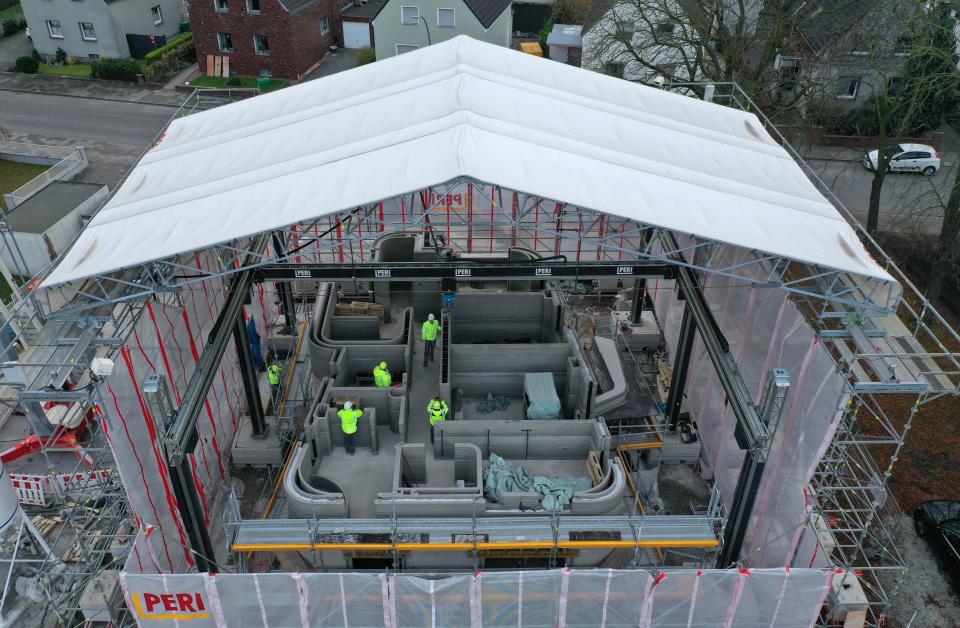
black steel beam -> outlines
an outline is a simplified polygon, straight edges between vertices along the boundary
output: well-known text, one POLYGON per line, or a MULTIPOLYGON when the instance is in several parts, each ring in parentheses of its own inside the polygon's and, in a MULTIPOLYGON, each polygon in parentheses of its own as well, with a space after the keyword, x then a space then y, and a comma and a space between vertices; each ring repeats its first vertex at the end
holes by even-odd
POLYGON ((455 279, 468 280, 527 279, 531 280, 612 278, 661 276, 672 277, 677 267, 669 263, 654 261, 602 262, 559 262, 553 261, 537 262, 479 263, 454 261, 446 263, 395 263, 373 264, 307 264, 277 263, 260 267, 255 270, 257 282, 268 281, 276 282, 312 280, 329 281, 352 280, 405 281, 416 279, 455 279))
MULTIPOLYGON (((281 299, 281 306, 285 317, 286 333, 292 334, 296 326, 296 318, 292 287, 287 282, 278 282, 276 287, 281 299)), ((286 256, 286 248, 282 232, 275 232, 271 235, 276 255, 282 258, 286 256)), ((282 263, 287 264, 290 262, 283 262, 282 263)))
POLYGON ((745 535, 751 516, 765 465, 756 450, 747 450, 742 464, 732 505, 728 512, 727 522, 724 529, 724 541, 716 562, 716 567, 723 569, 734 566, 739 560, 745 535))
POLYGON ((203 509, 197 494, 189 462, 185 456, 177 463, 168 463, 168 468, 171 481, 178 504, 178 509, 187 532, 199 572, 219 571, 216 567, 213 546, 203 516, 203 509))
POLYGON ((262 401, 257 380, 257 373, 250 344, 245 322, 242 316, 238 316, 234 328, 233 334, 234 342, 237 348, 239 358, 241 379, 248 405, 252 427, 252 438, 265 438, 267 434, 267 428, 263 411, 262 401))
POLYGON ((672 431, 676 431, 681 412, 682 402, 685 392, 685 388, 696 330, 693 317, 689 307, 685 306, 678 337, 677 350, 672 370, 671 381, 666 407, 665 415, 672 431))

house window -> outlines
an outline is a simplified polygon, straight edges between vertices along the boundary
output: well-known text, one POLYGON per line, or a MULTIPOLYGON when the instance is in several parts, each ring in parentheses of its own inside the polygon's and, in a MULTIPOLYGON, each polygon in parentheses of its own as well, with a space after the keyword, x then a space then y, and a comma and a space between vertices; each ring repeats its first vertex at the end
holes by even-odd
POLYGON ((93 23, 85 22, 80 22, 79 25, 83 41, 96 41, 97 39, 93 23))
POLYGON ((272 78, 272 71, 268 69, 261 69, 259 72, 259 76, 263 78, 272 78))
POLYGON ((636 27, 634 22, 626 21, 616 23, 616 36, 628 41, 632 39, 635 33, 636 27))
POLYGON ((50 37, 54 39, 62 39, 64 38, 62 30, 61 22, 58 20, 47 20, 46 23, 50 37))
POLYGON ((160 5, 156 5, 151 8, 151 12, 153 19, 154 25, 158 25, 163 22, 162 11, 160 5))
POLYGON ((839 77, 835 97, 839 99, 847 99, 851 100, 856 98, 861 82, 861 77, 839 77))
POLYGON ((913 45, 912 38, 908 36, 902 36, 897 39, 894 50, 894 54, 897 56, 909 56, 912 45, 913 45))
POLYGON ((624 76, 625 64, 621 62, 615 62, 611 61, 604 64, 604 73, 619 78, 623 78, 624 76))
POLYGON ((268 55, 270 54, 268 38, 264 35, 254 35, 254 43, 255 53, 259 55, 268 55))
POLYGON ((419 6, 401 6, 401 24, 418 24, 420 19, 419 6))
POLYGON ((218 33, 217 35, 218 47, 221 52, 232 52, 233 50, 231 35, 228 33, 218 33))
POLYGON ((329 18, 326 16, 322 16, 320 26, 321 34, 324 35, 330 32, 329 18))
POLYGON ((260 0, 246 0, 247 13, 253 15, 257 15, 261 14, 261 7, 260 0))
POLYGON ((95 62, 100 60, 100 55, 98 54, 90 54, 89 53, 88 58, 90 62, 95 62))
POLYGON ((779 73, 780 87, 784 89, 793 89, 800 75, 801 69, 801 59, 798 57, 793 57, 777 56, 776 65, 779 73))
POLYGON ((668 21, 657 23, 657 35, 660 40, 671 40, 674 38, 675 26, 674 22, 668 21))
POLYGON ((229 9, 228 4, 228 0, 214 0, 215 10, 222 13, 228 12, 229 9))
POLYGON ((904 86, 902 77, 890 77, 887 82, 887 89, 888 95, 892 96, 896 96, 902 91, 904 86))
POLYGON ((447 27, 451 28, 455 27, 455 9, 451 8, 437 8, 437 27, 447 27))
POLYGON ((398 55, 403 54, 417 50, 419 47, 418 45, 414 45, 396 44, 396 54, 398 55))
POLYGON ((869 56, 870 45, 866 37, 861 35, 862 36, 857 36, 852 45, 850 54, 853 56, 869 56))

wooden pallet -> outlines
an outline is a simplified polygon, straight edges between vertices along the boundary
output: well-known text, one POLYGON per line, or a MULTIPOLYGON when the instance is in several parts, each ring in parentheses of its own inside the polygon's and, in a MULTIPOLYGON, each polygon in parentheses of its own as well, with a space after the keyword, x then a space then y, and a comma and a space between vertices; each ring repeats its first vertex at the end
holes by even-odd
POLYGON ((599 485, 604 476, 601 465, 600 465, 598 452, 592 450, 588 455, 586 463, 586 471, 588 476, 592 481, 595 486, 599 485))

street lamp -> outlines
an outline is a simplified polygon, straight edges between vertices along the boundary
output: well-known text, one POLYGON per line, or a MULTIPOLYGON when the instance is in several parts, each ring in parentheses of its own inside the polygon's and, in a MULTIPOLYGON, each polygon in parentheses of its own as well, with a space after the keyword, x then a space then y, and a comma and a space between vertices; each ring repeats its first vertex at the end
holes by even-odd
POLYGON ((418 16, 423 23, 425 27, 427 35, 428 42, 428 46, 432 45, 429 28, 426 20, 422 15, 418 16))

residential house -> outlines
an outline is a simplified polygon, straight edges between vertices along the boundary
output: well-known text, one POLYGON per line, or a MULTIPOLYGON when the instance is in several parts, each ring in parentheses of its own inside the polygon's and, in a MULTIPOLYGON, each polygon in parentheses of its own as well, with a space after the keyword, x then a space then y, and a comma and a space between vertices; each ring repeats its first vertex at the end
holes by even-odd
POLYGON ((387 0, 373 20, 376 57, 381 59, 408 52, 461 35, 466 35, 485 42, 510 47, 512 35, 512 21, 511 0, 387 0))
POLYGON ((31 33, 33 45, 40 54, 47 58, 53 58, 60 47, 67 55, 86 60, 95 60, 101 57, 122 58, 130 57, 141 58, 150 51, 164 44, 179 33, 183 6, 180 0, 22 0, 23 12, 31 33))
POLYGON ((581 65, 581 50, 582 42, 581 38, 582 26, 576 25, 554 24, 552 30, 549 34, 546 41, 550 59, 578 67, 581 65))
POLYGON ((683 60, 694 57, 687 42, 697 39, 691 35, 693 27, 682 19, 684 14, 679 2, 672 0, 596 0, 589 10, 581 31, 581 67, 633 81, 653 83, 658 75, 668 80, 697 80, 699 76, 691 75, 683 60))
POLYGON ((218 59, 218 66, 229 68, 224 74, 281 78, 297 80, 320 61, 330 46, 337 45, 337 33, 339 26, 339 13, 331 2, 323 0, 188 0, 191 27, 193 31, 197 55, 203 70, 208 60, 218 59))

